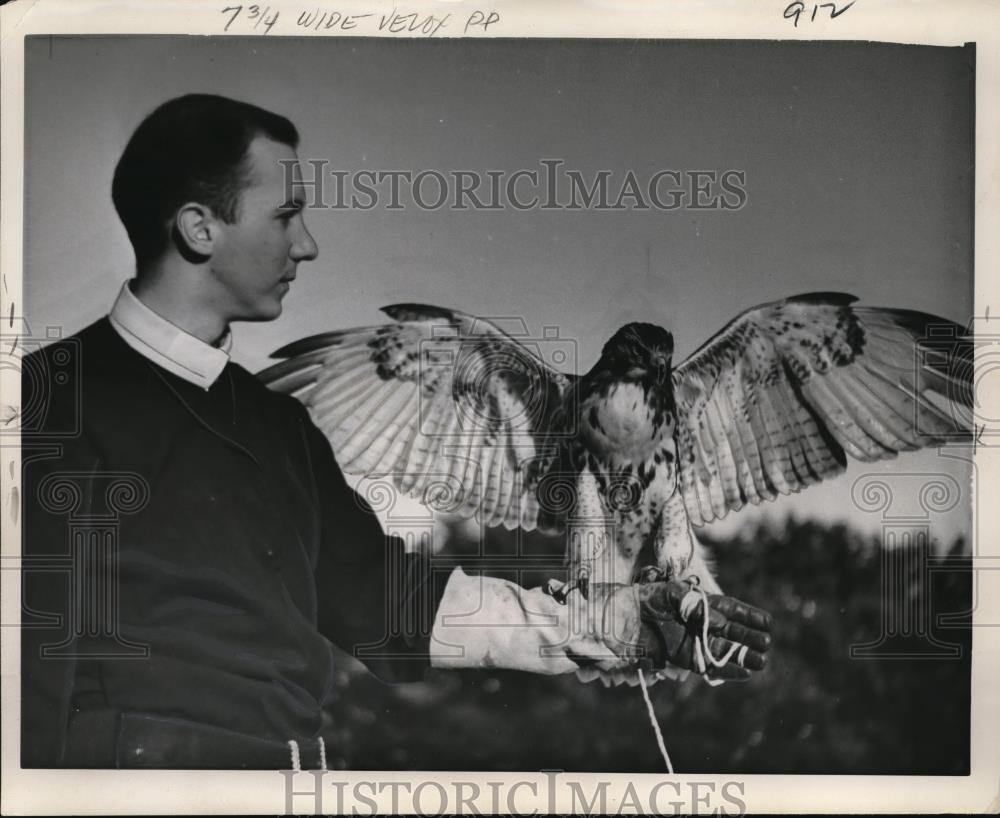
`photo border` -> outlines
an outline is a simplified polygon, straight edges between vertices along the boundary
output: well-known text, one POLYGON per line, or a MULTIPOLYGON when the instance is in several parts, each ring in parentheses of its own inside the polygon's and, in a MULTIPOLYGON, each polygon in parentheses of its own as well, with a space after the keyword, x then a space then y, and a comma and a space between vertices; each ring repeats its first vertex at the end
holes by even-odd
MULTIPOLYGON (((1000 212, 1000 7, 984 2, 914 2, 860 0, 834 19, 819 18, 795 27, 784 13, 787 2, 728 4, 697 0, 669 7, 653 2, 611 3, 553 2, 541 7, 527 2, 487 3, 439 1, 399 3, 399 11, 467 18, 475 12, 496 12, 500 19, 487 31, 469 37, 532 37, 864 40, 956 46, 976 41, 976 170, 975 315, 988 325, 990 305, 999 305, 1000 212)), ((995 739, 1000 716, 1000 625, 1000 547, 1000 505, 978 501, 974 510, 973 566, 978 597, 973 623, 971 772, 969 776, 645 775, 564 773, 559 781, 610 782, 608 808, 619 806, 629 784, 645 793, 667 779, 688 788, 692 782, 743 782, 742 798, 749 812, 982 812, 1000 809, 1000 743, 995 739)), ((19 770, 20 649, 17 625, 20 610, 18 489, 21 459, 16 446, 2 440, 2 622, 2 797, 4 814, 284 813, 288 776, 273 772, 87 771, 19 770)), ((0 263, 3 277, 0 310, 4 323, 19 310, 23 261, 24 37, 34 34, 182 34, 262 36, 251 24, 225 26, 221 9, 234 4, 180 0, 169 10, 144 1, 92 3, 86 0, 20 0, 0 8, 3 172, 0 182, 0 263)), ((486 782, 535 782, 516 791, 515 805, 522 811, 547 811, 546 774, 392 772, 384 773, 384 781, 442 782, 453 797, 455 781, 486 782)), ((974 496, 985 500, 998 479, 999 449, 985 444, 976 450, 974 496)), ((389 13, 393 5, 344 0, 328 6, 345 14, 389 13)), ((275 25, 267 36, 372 36, 370 28, 308 33, 275 25)), ((20 383, 16 371, 0 369, 3 403, 19 404, 20 383)), ((1000 405, 1000 384, 983 381, 979 399, 990 405, 1000 405)), ((262 4, 294 15, 317 4, 274 1, 262 4)), ((326 773, 348 784, 372 780, 370 771, 326 773)), ((371 794, 381 812, 392 808, 390 792, 371 794)), ((294 779, 296 791, 312 787, 305 772, 294 779)), ((462 28, 441 28, 434 36, 452 36, 462 28)), ((570 802, 558 799, 556 810, 567 811, 570 802)))

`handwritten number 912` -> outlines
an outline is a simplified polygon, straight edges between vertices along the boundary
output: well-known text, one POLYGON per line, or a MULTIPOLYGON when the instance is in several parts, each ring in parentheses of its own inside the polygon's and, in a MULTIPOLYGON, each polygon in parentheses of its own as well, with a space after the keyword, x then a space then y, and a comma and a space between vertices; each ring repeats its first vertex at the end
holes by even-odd
POLYGON ((279 11, 275 10, 269 17, 270 7, 255 4, 244 7, 243 5, 225 7, 221 13, 231 15, 223 30, 228 31, 233 22, 237 20, 246 9, 245 17, 248 21, 253 22, 253 28, 257 29, 263 23, 264 33, 269 33, 271 29, 276 23, 279 17, 279 11))
MULTIPOLYGON (((853 6, 856 0, 852 1, 838 8, 835 2, 819 3, 812 4, 811 14, 808 18, 809 23, 815 21, 820 9, 829 9, 829 19, 835 19, 844 13, 853 6)), ((784 14, 784 19, 794 19, 794 27, 797 27, 801 17, 806 11, 806 4, 800 0, 796 0, 785 7, 784 14)))

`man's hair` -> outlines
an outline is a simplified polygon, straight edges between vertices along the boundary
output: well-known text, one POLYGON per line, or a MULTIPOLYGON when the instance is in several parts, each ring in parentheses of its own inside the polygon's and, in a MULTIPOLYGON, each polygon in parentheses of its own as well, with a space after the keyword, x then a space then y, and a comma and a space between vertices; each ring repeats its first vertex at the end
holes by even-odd
POLYGON ((238 221, 240 194, 250 178, 246 157, 249 144, 260 135, 294 148, 298 146, 299 136, 295 126, 286 118, 250 104, 215 95, 191 94, 173 99, 159 106, 136 129, 117 164, 112 187, 113 202, 133 245, 139 267, 161 256, 170 241, 170 223, 179 207, 194 200, 210 208, 214 215, 228 223, 238 221))

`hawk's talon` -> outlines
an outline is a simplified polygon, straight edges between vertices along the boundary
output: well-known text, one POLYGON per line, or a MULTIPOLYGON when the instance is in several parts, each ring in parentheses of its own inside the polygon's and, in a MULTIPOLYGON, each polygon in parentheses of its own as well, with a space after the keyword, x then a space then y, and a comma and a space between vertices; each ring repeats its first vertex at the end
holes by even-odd
POLYGON ((639 571, 637 582, 643 584, 664 581, 669 577, 669 572, 655 565, 647 565, 639 571))
POLYGON ((567 583, 550 578, 542 588, 544 593, 553 597, 559 604, 564 605, 570 592, 577 589, 583 596, 585 600, 589 598, 589 576, 582 576, 573 584, 567 583))
POLYGON ((543 593, 552 596, 560 605, 566 605, 566 597, 570 589, 565 582, 550 578, 543 587, 543 593))

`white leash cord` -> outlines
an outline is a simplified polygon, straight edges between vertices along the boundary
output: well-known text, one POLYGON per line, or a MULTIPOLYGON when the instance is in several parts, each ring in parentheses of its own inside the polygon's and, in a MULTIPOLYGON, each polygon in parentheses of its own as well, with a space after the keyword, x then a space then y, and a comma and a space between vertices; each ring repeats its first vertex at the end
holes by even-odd
MULTIPOLYGON (((721 657, 714 656, 710 649, 708 632, 710 609, 706 593, 699 585, 690 589, 681 602, 681 615, 685 623, 700 603, 702 607, 702 633, 695 637, 695 643, 693 647, 693 654, 698 671, 709 685, 716 686, 723 684, 725 680, 708 678, 708 663, 716 667, 723 667, 739 648, 740 652, 738 663, 742 666, 748 647, 732 644, 727 652, 721 657)), ((658 747, 669 774, 674 774, 673 766, 666 748, 662 733, 650 698, 644 674, 641 668, 637 668, 640 685, 650 721, 654 731, 658 747)))
POLYGON ((653 727, 659 750, 667 768, 668 773, 673 774, 674 772, 671 760, 667 751, 661 730, 656 717, 648 691, 643 671, 639 667, 638 674, 642 694, 646 705, 650 721, 653 727))

